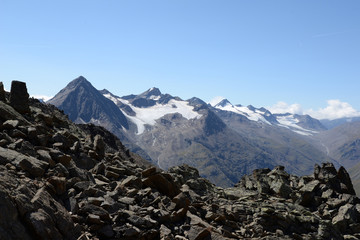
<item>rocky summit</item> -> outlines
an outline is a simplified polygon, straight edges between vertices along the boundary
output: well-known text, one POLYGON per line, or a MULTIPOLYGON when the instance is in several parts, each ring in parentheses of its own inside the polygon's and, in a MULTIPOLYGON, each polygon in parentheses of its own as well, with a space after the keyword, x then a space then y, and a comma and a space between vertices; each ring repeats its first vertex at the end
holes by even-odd
POLYGON ((77 240, 100 239, 187 239, 191 240, 222 239, 360 239, 360 202, 357 198, 347 171, 341 166, 338 170, 330 163, 315 165, 313 173, 307 176, 297 176, 287 173, 282 165, 271 169, 256 169, 252 174, 243 176, 237 184, 230 188, 219 188, 200 176, 198 170, 187 165, 173 167, 165 172, 151 165, 137 155, 128 151, 115 136, 103 128, 95 125, 78 125, 71 122, 64 113, 51 105, 47 105, 29 97, 24 83, 14 85, 21 90, 13 90, 9 93, 2 91, 4 85, 0 85, 0 239, 72 239, 77 240))

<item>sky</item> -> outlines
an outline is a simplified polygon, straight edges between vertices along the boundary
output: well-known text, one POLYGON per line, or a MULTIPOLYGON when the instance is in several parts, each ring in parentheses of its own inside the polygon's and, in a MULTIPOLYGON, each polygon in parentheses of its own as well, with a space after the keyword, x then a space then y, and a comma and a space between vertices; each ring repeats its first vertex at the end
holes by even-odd
POLYGON ((141 93, 152 87, 158 87, 162 92, 188 99, 195 96, 207 101, 220 96, 228 99, 231 103, 259 107, 266 107, 272 111, 309 114, 318 118, 334 118, 360 115, 360 1, 308 0, 224 0, 128 0, 75 0, 50 1, 46 0, 0 0, 0 79, 8 90, 13 79, 26 82, 30 94, 36 96, 53 96, 72 80, 81 75, 88 79, 98 90, 106 89, 119 96, 141 93))

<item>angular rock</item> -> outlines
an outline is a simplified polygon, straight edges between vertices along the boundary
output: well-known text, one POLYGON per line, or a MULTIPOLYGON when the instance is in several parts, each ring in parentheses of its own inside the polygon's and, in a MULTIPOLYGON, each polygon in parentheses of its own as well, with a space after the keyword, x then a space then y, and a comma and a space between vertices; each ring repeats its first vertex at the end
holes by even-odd
POLYGON ((49 164, 45 162, 32 157, 30 157, 23 155, 19 161, 18 165, 25 171, 29 172, 32 176, 36 177, 40 177, 43 176, 49 164))
POLYGON ((24 125, 29 125, 30 123, 18 112, 15 109, 9 105, 5 104, 4 102, 0 101, 0 120, 5 121, 10 120, 14 120, 14 119, 18 120, 24 125))
POLYGON ((51 185, 52 184, 55 189, 56 193, 56 194, 61 195, 65 193, 66 191, 66 179, 65 177, 61 177, 53 176, 48 179, 48 181, 51 185))
POLYGON ((174 235, 173 237, 171 230, 167 227, 165 225, 161 224, 160 229, 160 239, 163 240, 170 240, 174 239, 174 235))
POLYGON ((352 195, 356 195, 353 185, 351 181, 351 179, 348 173, 344 167, 342 165, 337 172, 337 177, 342 184, 343 182, 343 186, 345 187, 341 187, 341 192, 343 193, 347 193, 352 195))
POLYGON ((0 218, 0 239, 21 239, 28 240, 32 239, 25 226, 23 225, 18 212, 15 204, 11 200, 11 199, 8 195, 7 191, 0 185, 0 213, 1 211, 0 218))
POLYGON ((162 173, 158 173, 145 178, 142 182, 142 184, 147 187, 155 188, 156 189, 160 192, 172 198, 173 197, 180 193, 180 189, 178 185, 173 181, 170 175, 167 175, 162 173))
POLYGON ((127 178, 120 182, 119 186, 124 187, 131 187, 137 189, 141 189, 142 187, 142 182, 140 178, 135 176, 128 176, 127 178))
POLYGON ((102 157, 104 156, 105 152, 105 143, 101 135, 100 136, 99 134, 95 136, 94 141, 94 150, 102 157))
POLYGON ((2 126, 3 129, 8 129, 6 130, 13 129, 14 129, 18 127, 20 123, 20 121, 18 120, 8 120, 4 122, 2 126))
POLYGON ((63 238, 62 236, 56 228, 54 223, 53 220, 49 214, 42 209, 39 209, 35 212, 30 213, 29 217, 28 218, 28 223, 31 228, 39 239, 47 239, 62 240, 63 238))
POLYGON ((346 205, 340 207, 338 213, 332 220, 332 224, 336 227, 342 232, 346 232, 346 228, 352 223, 356 223, 359 219, 360 221, 360 215, 357 211, 355 206, 350 204, 346 204, 346 205))

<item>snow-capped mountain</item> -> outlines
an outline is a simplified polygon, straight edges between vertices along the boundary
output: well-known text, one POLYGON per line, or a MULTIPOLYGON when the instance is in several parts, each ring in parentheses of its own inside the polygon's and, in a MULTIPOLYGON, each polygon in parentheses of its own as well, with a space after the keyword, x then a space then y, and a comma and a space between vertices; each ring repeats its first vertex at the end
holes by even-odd
POLYGON ((107 90, 96 90, 85 78, 81 77, 71 82, 53 98, 49 102, 61 108, 71 119, 80 123, 88 122, 104 126, 118 136, 125 145, 133 151, 149 159, 160 167, 166 169, 172 166, 186 163, 199 169, 201 175, 221 186, 228 186, 237 182, 243 174, 251 173, 252 169, 283 165, 291 173, 300 175, 309 174, 315 163, 319 164, 324 161, 342 162, 342 159, 333 159, 331 153, 331 146, 325 145, 329 142, 316 137, 327 131, 319 121, 307 115, 283 114, 274 114, 264 108, 258 108, 251 106, 234 105, 225 99, 211 105, 196 97, 186 100, 163 93, 157 88, 151 88, 143 93, 124 96, 119 97, 107 90))
POLYGON ((217 109, 224 111, 232 112, 243 116, 252 121, 253 121, 270 125, 274 125, 286 128, 291 130, 296 133, 303 135, 313 135, 317 133, 326 129, 319 121, 313 118, 308 115, 300 115, 287 113, 285 114, 273 114, 268 110, 264 108, 256 108, 250 105, 249 106, 235 105, 231 104, 226 98, 217 103, 212 103, 211 106, 217 109))
POLYGON ((158 120, 169 114, 180 114, 184 118, 188 120, 201 118, 201 114, 194 110, 194 107, 189 105, 189 103, 180 99, 180 98, 173 97, 167 94, 165 95, 161 94, 160 90, 156 88, 152 88, 138 95, 134 95, 126 96, 122 98, 116 96, 105 90, 106 91, 102 90, 103 96, 114 102, 123 112, 128 119, 134 124, 135 124, 137 129, 135 134, 139 135, 143 133, 146 129, 146 127, 153 126, 157 123, 157 119, 158 120))

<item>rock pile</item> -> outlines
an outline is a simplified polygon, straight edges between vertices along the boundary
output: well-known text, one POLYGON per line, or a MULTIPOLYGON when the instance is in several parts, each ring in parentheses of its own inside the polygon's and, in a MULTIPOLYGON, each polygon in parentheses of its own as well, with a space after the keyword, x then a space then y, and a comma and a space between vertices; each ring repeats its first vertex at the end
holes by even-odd
MULTIPOLYGON (((201 177, 196 169, 186 165, 174 167, 165 172, 150 165, 134 154, 125 149, 119 140, 103 128, 92 125, 76 125, 69 121, 63 113, 52 106, 43 104, 33 99, 28 99, 28 112, 11 105, 6 97, 0 103, 0 239, 73 239, 77 240, 98 239, 188 239, 192 240, 215 239, 360 239, 360 201, 355 195, 349 176, 344 168, 336 170, 331 163, 325 163, 321 166, 315 166, 314 175, 299 177, 288 174, 281 166, 274 169, 259 169, 254 171, 252 175, 244 176, 236 186, 225 189, 217 187, 201 177)), ((19 97, 12 91, 11 98, 19 97)))

